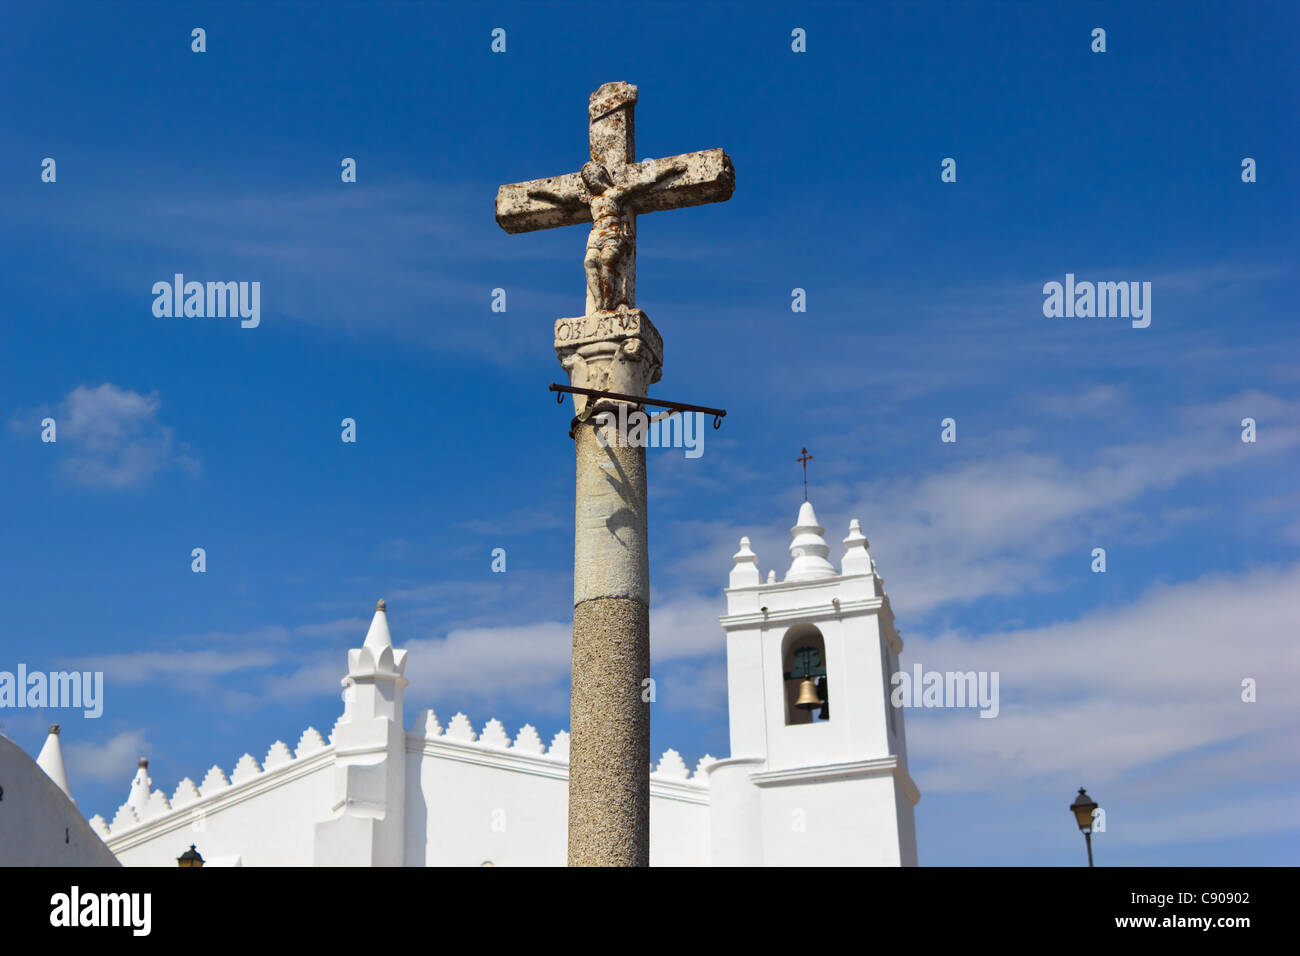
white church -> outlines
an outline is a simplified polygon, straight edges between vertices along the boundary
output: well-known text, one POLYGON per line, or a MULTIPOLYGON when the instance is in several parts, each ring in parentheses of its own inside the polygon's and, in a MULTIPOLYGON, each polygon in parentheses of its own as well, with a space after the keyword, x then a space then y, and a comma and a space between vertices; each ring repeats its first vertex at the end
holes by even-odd
MULTIPOLYGON (((546 746, 530 724, 511 737, 495 718, 478 732, 460 712, 443 724, 432 709, 419 710, 409 729, 404 722, 407 651, 395 647, 382 600, 361 646, 348 652, 344 709, 327 738, 309 726, 293 748, 276 740, 260 762, 247 752, 227 775, 218 765, 178 783, 171 794, 155 788, 144 759, 111 822, 97 815, 87 823, 72 800, 55 727, 36 762, 0 736, 0 773, 8 789, 0 799, 0 863, 171 866, 193 844, 207 866, 560 866, 566 863, 568 735, 562 730, 546 746)), ((903 711, 889 705, 890 681, 902 650, 889 601, 857 519, 852 520, 837 570, 811 504, 804 501, 792 532, 791 563, 783 580, 762 579, 749 539, 742 537, 725 594, 730 757, 704 757, 692 772, 671 748, 649 772, 651 864, 661 866, 896 866, 917 864, 913 809, 921 794, 908 773, 903 711)))

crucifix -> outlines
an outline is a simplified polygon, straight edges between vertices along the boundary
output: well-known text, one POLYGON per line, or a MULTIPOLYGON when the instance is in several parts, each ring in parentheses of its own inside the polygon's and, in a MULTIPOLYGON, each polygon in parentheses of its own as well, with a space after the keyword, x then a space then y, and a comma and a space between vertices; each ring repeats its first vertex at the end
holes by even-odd
POLYGON ((644 446, 622 442, 599 413, 645 402, 649 386, 660 379, 664 344, 659 333, 635 301, 637 215, 728 200, 734 189, 734 168, 722 148, 636 162, 633 114, 638 88, 622 81, 604 84, 589 97, 589 161, 577 172, 499 187, 496 199, 496 221, 508 234, 590 223, 583 263, 587 289, 584 315, 556 320, 554 348, 570 380, 575 410, 576 481, 573 648, 571 682, 568 847, 569 865, 649 865, 649 587, 644 446))
POLYGON ((806 502, 808 500, 807 489, 807 462, 813 459, 805 447, 801 449, 801 456, 795 460, 802 462, 803 470, 803 483, 806 502))

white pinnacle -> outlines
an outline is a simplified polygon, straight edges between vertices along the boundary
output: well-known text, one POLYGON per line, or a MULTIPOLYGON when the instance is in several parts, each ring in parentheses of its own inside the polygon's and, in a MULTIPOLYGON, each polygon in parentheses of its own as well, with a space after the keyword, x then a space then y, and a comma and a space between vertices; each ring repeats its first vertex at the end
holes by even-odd
POLYGON ((386 603, 382 598, 378 603, 368 632, 363 644, 365 648, 369 649, 376 660, 383 649, 393 647, 391 636, 386 615, 386 603))
POLYGON ((785 581, 805 581, 837 576, 836 570, 827 559, 830 550, 823 537, 825 529, 819 524, 812 505, 808 500, 801 505, 796 525, 790 530, 794 537, 790 546, 793 561, 785 577, 785 581))
POLYGON ((872 573, 872 560, 868 551, 869 543, 866 537, 862 532, 859 519, 854 518, 851 522, 848 536, 842 540, 846 550, 842 562, 842 571, 843 575, 864 574, 872 573))
POLYGON ((752 551, 750 539, 746 536, 741 538, 739 551, 732 557, 735 564, 730 574, 729 585, 732 588, 755 586, 760 583, 757 555, 752 551))
POLYGON ((60 743, 60 726, 56 724, 51 726, 46 740, 37 758, 37 764, 51 779, 65 795, 72 799, 60 743))
POLYGON ((127 802, 136 812, 138 816, 143 815, 147 807, 151 789, 151 781, 148 775, 148 758, 140 757, 137 772, 132 782, 127 802))

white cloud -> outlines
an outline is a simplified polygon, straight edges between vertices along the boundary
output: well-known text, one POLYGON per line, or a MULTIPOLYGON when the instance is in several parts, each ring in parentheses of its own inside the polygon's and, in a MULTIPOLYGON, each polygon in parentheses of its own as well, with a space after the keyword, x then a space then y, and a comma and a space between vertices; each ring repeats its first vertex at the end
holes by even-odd
POLYGON ((70 785, 75 793, 79 782, 123 782, 124 788, 130 779, 130 769, 136 766, 137 759, 151 750, 144 729, 119 732, 101 745, 77 740, 61 742, 68 771, 70 785))
MULTIPOLYGON (((968 450, 959 463, 926 472, 854 482, 821 482, 814 499, 835 562, 851 516, 860 518, 897 614, 906 622, 939 607, 1051 588, 1052 562, 1067 553, 1079 553, 1086 569, 1091 548, 1101 543, 1162 535, 1182 523, 1207 520, 1226 506, 1220 497, 1206 501, 1170 500, 1165 494, 1183 483, 1266 467, 1275 468, 1300 445, 1300 403, 1252 389, 1215 402, 1182 408, 1166 435, 1139 417, 1127 421, 1133 440, 1102 447, 1084 458, 1058 452, 1028 450, 1004 432, 988 454, 968 450), (1248 415, 1261 424, 1257 445, 1241 443, 1239 422, 1248 415)), ((771 567, 782 577, 787 564, 793 509, 765 524, 688 520, 673 523, 668 532, 681 546, 659 573, 682 587, 696 587, 701 580, 722 585, 741 534, 750 536, 763 574, 771 567)), ((1296 540, 1300 530, 1289 501, 1244 500, 1235 507, 1258 510, 1268 506, 1279 512, 1274 531, 1280 540, 1296 540)), ((1101 386, 1063 402, 1062 411, 1081 402, 1105 408, 1125 401, 1123 394, 1101 386)))
POLYGON ((176 450, 172 429, 161 424, 158 417, 161 402, 156 392, 145 395, 107 383, 95 387, 79 386, 68 394, 53 413, 57 429, 57 446, 65 453, 59 466, 63 474, 81 484, 118 489, 145 485, 162 469, 176 465, 193 473, 198 469, 197 461, 184 449, 176 450))
MULTIPOLYGON (((407 702, 416 708, 435 705, 452 691, 458 698, 494 705, 509 701, 538 714, 567 712, 572 642, 572 620, 566 619, 516 625, 455 627, 442 636, 407 638, 394 626, 394 644, 409 651, 406 675, 414 692, 407 702)), ((717 679, 725 650, 718 618, 721 602, 697 597, 685 597, 654 604, 651 613, 652 673, 671 675, 675 691, 671 707, 686 706, 699 710, 699 694, 687 693, 688 681, 701 692, 715 694, 725 704, 725 683, 717 679), (711 657, 692 669, 669 665, 711 657), (694 668, 700 673, 686 676, 694 668)), ((340 651, 313 651, 305 664, 298 654, 299 666, 289 678, 272 678, 267 694, 279 697, 336 692, 347 663, 340 651)), ((360 628, 351 646, 359 646, 365 631, 360 628)))
POLYGON ((142 651, 87 657, 74 661, 78 669, 103 671, 107 683, 117 682, 128 684, 203 680, 221 677, 240 671, 265 669, 273 665, 278 657, 271 649, 251 649, 247 650, 142 651))
MULTIPOLYGON (((147 190, 114 188, 90 204, 57 199, 13 210, 36 230, 53 229, 63 244, 71 233, 102 244, 100 256, 80 256, 71 264, 138 298, 140 322, 160 322, 150 313, 152 283, 184 271, 187 263, 202 263, 189 278, 257 280, 265 291, 263 323, 288 320, 345 331, 369 341, 378 333, 446 352, 469 353, 501 364, 517 360, 532 348, 527 336, 501 336, 494 324, 469 321, 429 324, 426 314, 431 301, 462 316, 480 308, 493 271, 483 263, 556 257, 571 261, 572 249, 559 237, 526 243, 504 242, 489 209, 496 182, 433 183, 416 180, 363 183, 344 189, 286 190, 243 186, 233 191, 214 191, 214 184, 177 181, 174 170, 155 169, 143 176, 147 190), (367 237, 365 242, 337 242, 340 232, 367 237), (141 262, 162 262, 162 267, 143 272, 141 262), (488 196, 488 214, 482 215, 481 197, 488 196)), ((530 307, 544 314, 563 315, 574 307, 575 296, 515 284, 510 285, 510 308, 530 307)))
POLYGON ((1039 398, 1036 403, 1041 410, 1055 415, 1068 416, 1089 414, 1127 400, 1126 391, 1114 385, 1103 383, 1090 386, 1077 393, 1066 395, 1046 395, 1039 398))
MULTIPOLYGON (((1045 584, 1050 559, 1087 542, 1103 528, 1113 532, 1145 498, 1187 481, 1233 468, 1251 467, 1300 445, 1300 403, 1248 391, 1212 405, 1195 406, 1182 412, 1183 429, 1168 438, 1114 445, 1098 450, 1086 462, 1070 463, 1061 455, 1016 450, 977 459, 925 476, 861 483, 851 494, 858 504, 848 511, 861 517, 900 617, 920 613, 948 602, 964 602, 992 595, 1011 595, 1045 584), (1238 422, 1253 409, 1270 420, 1268 444, 1251 445, 1240 442, 1238 422)), ((1140 519, 1166 521, 1198 515, 1199 511, 1149 509, 1140 519)))
POLYGON ((982 636, 976 641, 955 633, 907 641, 902 666, 908 670, 918 661, 927 670, 1000 672, 1001 715, 985 720, 970 710, 907 710, 910 749, 924 790, 993 790, 1041 782, 1065 793, 1081 779, 1104 784, 1152 775, 1139 786, 1150 793, 1165 773, 1177 774, 1183 794, 1230 780, 1235 787, 1277 781, 1278 748, 1257 746, 1260 740, 1292 740, 1300 721, 1300 646, 1295 642, 1294 623, 1300 615, 1300 567, 1265 568, 1238 575, 1209 575, 1191 582, 1154 588, 1135 603, 1044 627, 982 636), (1242 702, 1242 679, 1257 680, 1258 702, 1242 702), (1179 758, 1191 762, 1187 770, 1166 765, 1179 758), (1220 764, 1224 774, 1206 772, 1220 764))

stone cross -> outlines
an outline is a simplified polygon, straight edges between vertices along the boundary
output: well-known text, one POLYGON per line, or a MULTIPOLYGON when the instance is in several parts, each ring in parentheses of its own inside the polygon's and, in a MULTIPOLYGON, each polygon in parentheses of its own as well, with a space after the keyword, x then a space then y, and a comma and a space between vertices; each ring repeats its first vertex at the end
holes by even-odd
MULTIPOLYGON (((570 865, 649 865, 649 589, 644 446, 623 442, 599 412, 618 409, 619 401, 575 394, 576 481, 573 650, 571 684, 568 861, 570 865)), ((554 346, 572 386, 643 397, 662 372, 663 339, 635 302, 636 218, 640 214, 728 200, 734 189, 734 168, 721 148, 636 162, 634 148, 635 85, 615 81, 601 86, 588 101, 590 160, 578 172, 500 187, 496 198, 496 221, 508 234, 591 223, 584 259, 588 291, 584 316, 556 320, 554 346)))
POLYGON ((589 99, 589 126, 590 160, 579 172, 499 187, 496 203, 496 220, 505 231, 513 234, 570 225, 593 223, 584 263, 588 279, 587 313, 635 307, 636 215, 728 200, 734 189, 734 169, 725 151, 714 149, 636 163, 634 145, 634 112, 638 88, 625 82, 604 83, 589 99))

